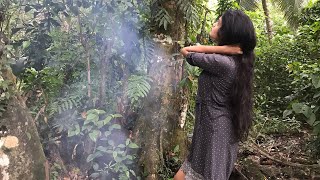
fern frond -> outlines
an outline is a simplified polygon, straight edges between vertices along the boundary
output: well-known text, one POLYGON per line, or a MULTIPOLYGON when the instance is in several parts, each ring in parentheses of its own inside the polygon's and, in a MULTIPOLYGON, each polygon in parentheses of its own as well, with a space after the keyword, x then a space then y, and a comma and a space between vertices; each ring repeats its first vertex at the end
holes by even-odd
POLYGON ((303 4, 307 1, 305 0, 275 0, 271 1, 284 13, 284 16, 287 20, 289 24, 293 27, 297 27, 299 23, 298 22, 298 16, 303 6, 303 4))
POLYGON ((188 21, 192 22, 192 25, 196 28, 200 23, 199 11, 198 10, 196 6, 189 0, 176 0, 177 6, 179 7, 180 11, 184 13, 185 17, 188 21))
POLYGON ((152 82, 152 80, 150 77, 144 76, 131 75, 128 80, 128 88, 126 93, 131 101, 131 103, 135 103, 136 102, 140 99, 146 97, 149 92, 151 88, 151 86, 149 82, 152 82))
POLYGON ((157 23, 158 21, 158 25, 159 27, 163 26, 166 31, 168 26, 168 25, 172 23, 172 19, 170 15, 167 11, 166 9, 161 7, 158 12, 155 16, 154 18, 157 23))
POLYGON ((155 43, 151 38, 147 37, 148 38, 143 38, 143 42, 141 46, 142 46, 141 48, 143 51, 143 58, 145 62, 152 62, 153 56, 154 58, 155 43))

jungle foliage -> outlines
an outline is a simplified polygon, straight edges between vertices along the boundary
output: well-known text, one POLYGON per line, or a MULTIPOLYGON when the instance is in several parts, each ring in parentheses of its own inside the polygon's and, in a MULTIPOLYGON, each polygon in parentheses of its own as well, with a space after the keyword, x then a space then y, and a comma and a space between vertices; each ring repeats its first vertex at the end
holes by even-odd
MULTIPOLYGON (((281 5, 271 7, 271 18, 273 22, 273 36, 272 43, 269 42, 265 26, 265 17, 261 7, 248 2, 244 5, 235 1, 219 1, 214 10, 208 9, 206 0, 176 0, 172 1, 154 0, 46 0, 42 1, 30 0, 1 0, 0 5, 0 49, 3 54, 0 65, 0 119, 11 96, 18 94, 22 97, 34 118, 47 156, 52 161, 51 178, 57 179, 67 173, 65 165, 89 170, 87 175, 93 178, 110 177, 117 179, 142 179, 145 175, 136 165, 139 146, 133 142, 132 133, 138 112, 144 108, 143 99, 147 98, 154 78, 147 76, 153 60, 156 34, 164 34, 174 26, 168 3, 176 3, 178 8, 186 22, 186 38, 176 43, 182 46, 198 43, 209 44, 208 35, 213 21, 227 9, 234 8, 245 10, 255 24, 258 41, 256 51, 254 100, 255 98, 255 123, 251 135, 256 137, 263 133, 281 133, 300 132, 304 126, 312 131, 314 138, 314 150, 319 150, 320 139, 320 1, 311 2, 297 15, 288 16, 281 5), (12 70, 16 78, 14 82, 3 75, 6 70, 12 70), (57 155, 61 157, 64 163, 56 160, 57 155), (297 18, 298 26, 292 26, 296 20, 291 18, 297 18), (52 147, 57 147, 58 151, 53 152, 52 147)), ((184 96, 187 96, 189 107, 187 115, 187 133, 192 135, 197 80, 200 70, 185 64, 185 77, 181 82, 181 87, 186 89, 184 96)), ((170 178, 175 172, 171 169, 177 167, 182 162, 175 157, 179 152, 179 146, 172 150, 173 155, 167 156, 159 171, 161 177, 170 178)), ((320 152, 314 151, 319 158, 320 152)))

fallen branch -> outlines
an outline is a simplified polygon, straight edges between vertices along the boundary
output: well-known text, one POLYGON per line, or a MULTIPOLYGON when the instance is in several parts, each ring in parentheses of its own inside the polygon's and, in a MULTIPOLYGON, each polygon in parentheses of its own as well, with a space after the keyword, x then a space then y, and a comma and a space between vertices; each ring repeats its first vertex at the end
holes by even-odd
POLYGON ((293 163, 284 158, 278 159, 270 155, 259 147, 256 143, 252 142, 248 145, 252 148, 257 151, 262 155, 280 164, 281 164, 294 167, 303 168, 320 168, 320 165, 318 164, 306 165, 297 163, 293 163))

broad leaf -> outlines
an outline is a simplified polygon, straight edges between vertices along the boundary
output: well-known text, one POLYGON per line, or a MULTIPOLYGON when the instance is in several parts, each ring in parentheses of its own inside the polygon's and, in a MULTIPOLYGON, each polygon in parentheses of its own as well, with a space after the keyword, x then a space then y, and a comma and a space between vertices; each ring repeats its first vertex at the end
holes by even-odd
POLYGON ((96 142, 99 135, 100 135, 100 131, 98 130, 93 130, 93 131, 89 133, 89 136, 92 141, 96 142))

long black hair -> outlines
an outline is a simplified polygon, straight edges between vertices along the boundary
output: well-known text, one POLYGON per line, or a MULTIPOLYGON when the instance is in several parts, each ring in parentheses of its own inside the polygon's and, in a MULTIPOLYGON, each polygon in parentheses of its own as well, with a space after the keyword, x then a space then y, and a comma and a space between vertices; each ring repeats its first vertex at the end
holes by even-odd
POLYGON ((227 10, 222 16, 222 25, 218 31, 218 45, 239 45, 243 51, 243 55, 237 55, 235 59, 237 67, 237 73, 233 87, 231 104, 233 113, 232 121, 235 135, 238 140, 244 140, 247 136, 250 128, 252 124, 253 108, 253 90, 254 62, 255 56, 253 51, 256 45, 256 36, 254 27, 252 22, 246 14, 239 10, 227 10))

